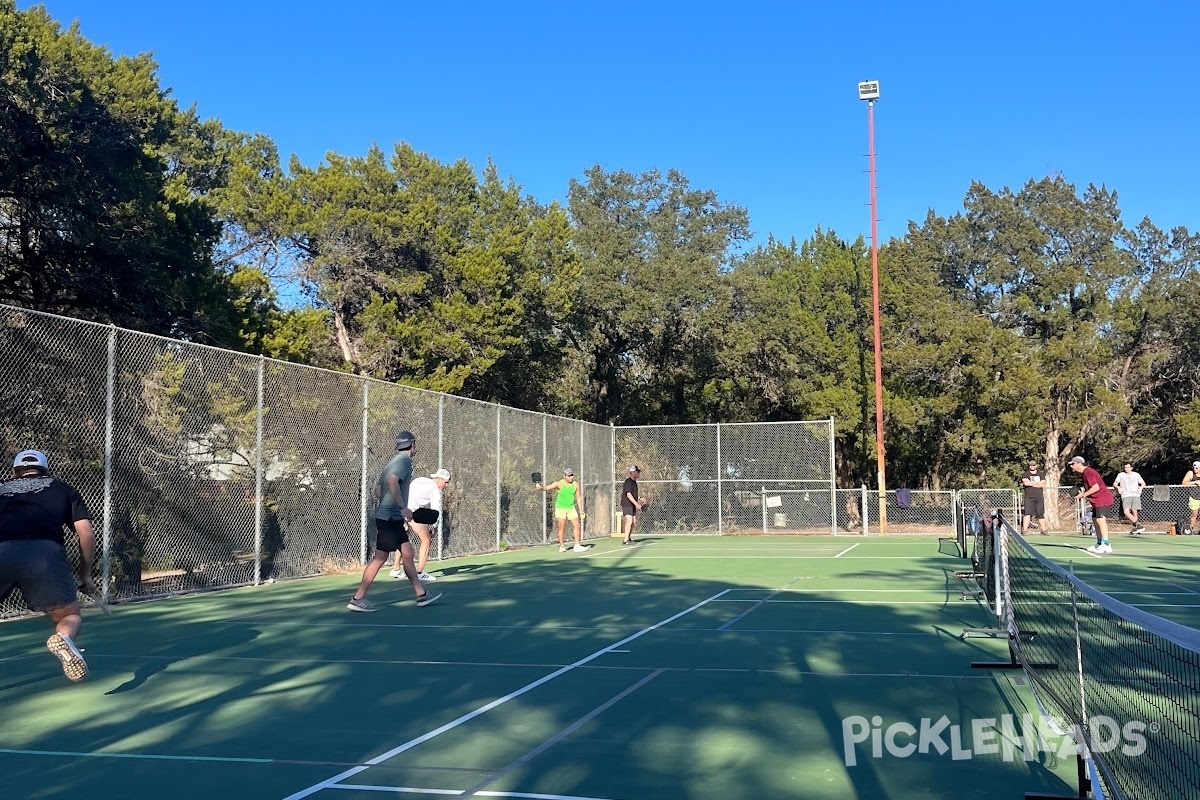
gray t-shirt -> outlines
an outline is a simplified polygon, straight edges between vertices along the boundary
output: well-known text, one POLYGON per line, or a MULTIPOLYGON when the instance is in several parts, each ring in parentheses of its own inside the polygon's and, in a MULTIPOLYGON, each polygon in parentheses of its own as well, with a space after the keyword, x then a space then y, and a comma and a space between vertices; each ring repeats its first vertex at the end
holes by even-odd
POLYGON ((375 515, 376 519, 397 520, 403 517, 402 511, 407 505, 409 488, 411 483, 413 468, 411 454, 407 451, 403 451, 396 454, 382 470, 376 484, 380 491, 380 501, 376 509, 375 515), (389 486, 389 479, 390 475, 395 475, 399 482, 400 490, 400 502, 398 505, 389 486))

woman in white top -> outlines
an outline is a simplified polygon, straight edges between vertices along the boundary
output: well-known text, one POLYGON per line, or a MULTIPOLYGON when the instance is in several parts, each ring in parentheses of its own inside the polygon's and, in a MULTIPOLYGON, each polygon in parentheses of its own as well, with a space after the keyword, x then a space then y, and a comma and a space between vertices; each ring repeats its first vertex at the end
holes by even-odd
MULTIPOLYGON (((414 478, 409 488, 408 499, 408 508, 414 513, 408 527, 416 533, 420 541, 416 564, 419 580, 423 582, 436 581, 435 577, 428 574, 425 570, 431 543, 431 531, 435 524, 440 528, 440 520, 443 507, 443 499, 442 492, 451 479, 449 471, 442 467, 427 477, 414 478)), ((392 570, 390 574, 394 577, 404 576, 402 570, 392 570)))

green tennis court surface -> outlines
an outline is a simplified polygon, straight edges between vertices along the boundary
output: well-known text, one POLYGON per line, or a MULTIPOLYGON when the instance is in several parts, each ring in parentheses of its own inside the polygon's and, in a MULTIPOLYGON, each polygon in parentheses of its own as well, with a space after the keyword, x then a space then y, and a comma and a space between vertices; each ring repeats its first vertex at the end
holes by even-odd
POLYGON ((1081 580, 1123 602, 1188 627, 1200 628, 1200 536, 1129 535, 1119 528, 1109 540, 1115 551, 1111 554, 1089 554, 1086 549, 1095 539, 1078 536, 1026 536, 1027 541, 1047 558, 1073 571, 1081 580))
MULTIPOLYGON (((118 607, 110 618, 89 612, 80 641, 93 672, 86 682, 71 686, 43 645, 50 629, 45 618, 0 624, 0 768, 8 798, 267 798, 494 797, 595 800, 786 798, 1017 798, 1027 791, 1072 792, 1076 762, 1052 739, 1047 748, 977 747, 971 724, 1014 718, 1039 714, 1019 672, 972 670, 971 661, 1006 659, 1004 641, 959 638, 963 629, 993 625, 986 607, 962 597, 963 584, 952 574, 968 563, 939 550, 937 538, 657 538, 630 548, 604 539, 584 555, 540 548, 436 564, 442 601, 416 609, 407 582, 381 576, 369 596, 382 610, 359 615, 344 608, 358 576, 329 577, 118 607), (911 754, 895 755, 884 743, 888 729, 904 722, 919 730, 924 719, 937 734, 911 754), (846 746, 847 730, 865 740, 846 746)), ((1106 576, 1175 620, 1200 607, 1200 541, 1149 538, 1128 544, 1147 555, 1097 559, 1062 548, 1088 581, 1106 576), (1154 565, 1183 571, 1160 579, 1154 565)), ((1048 554, 1065 536, 1036 542, 1048 554)), ((901 734, 892 745, 918 744, 918 736, 901 734)))

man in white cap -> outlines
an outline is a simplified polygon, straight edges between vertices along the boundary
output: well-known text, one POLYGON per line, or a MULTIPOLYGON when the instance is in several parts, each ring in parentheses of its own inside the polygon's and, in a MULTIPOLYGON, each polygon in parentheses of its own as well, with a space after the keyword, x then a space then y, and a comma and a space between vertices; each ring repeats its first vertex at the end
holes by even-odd
POLYGON ((1189 491, 1187 503, 1190 511, 1190 516, 1187 528, 1179 533, 1184 534, 1189 534, 1197 532, 1197 518, 1200 513, 1200 461, 1194 461, 1182 480, 1182 485, 1192 487, 1189 491))
POLYGON ((623 521, 624 536, 622 544, 628 545, 633 544, 632 531, 636 521, 637 512, 644 508, 645 503, 639 499, 639 490, 637 480, 640 476, 640 467, 634 465, 629 468, 629 473, 623 484, 620 498, 623 521))
MULTIPOLYGON (((426 477, 420 477, 413 479, 409 487, 408 500, 408 508, 412 513, 412 520, 408 526, 418 535, 420 542, 416 563, 419 580, 423 582, 436 581, 436 577, 428 574, 425 570, 431 545, 431 530, 436 523, 440 535, 443 506, 443 491, 451 479, 450 472, 443 467, 426 477)), ((399 578, 405 574, 399 567, 390 571, 391 578, 399 578)), ((398 552, 394 563, 401 564, 401 558, 398 552)))
POLYGON ((83 681, 89 668, 74 641, 83 625, 77 591, 93 595, 97 592, 91 578, 95 547, 91 513, 78 491, 66 483, 49 475, 48 460, 40 450, 26 450, 15 456, 11 479, 0 484, 0 603, 19 588, 29 609, 47 614, 57 630, 47 641, 47 649, 60 660, 65 676, 73 682, 83 681), (66 557, 64 526, 71 527, 79 539, 81 556, 77 575, 73 573, 66 557))

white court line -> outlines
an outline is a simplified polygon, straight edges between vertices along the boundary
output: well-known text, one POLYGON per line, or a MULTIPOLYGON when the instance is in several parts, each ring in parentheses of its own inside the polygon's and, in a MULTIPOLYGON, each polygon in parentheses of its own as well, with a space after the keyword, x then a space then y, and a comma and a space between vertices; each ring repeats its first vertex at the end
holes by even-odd
POLYGON ((607 710, 660 675, 665 670, 656 670, 620 692, 572 723, 505 766, 489 773, 462 794, 467 797, 480 795, 486 787, 495 783, 514 771, 533 760, 570 736, 607 710))
MULTIPOLYGON (((423 788, 365 785, 335 784, 325 788, 336 789, 392 793, 426 794, 430 795, 461 796, 463 790, 427 789, 423 788)), ((480 797, 509 798, 516 798, 522 800, 609 800, 606 798, 601 798, 566 795, 535 793, 495 791, 480 791, 475 794, 480 797)))
POLYGON ((612 650, 617 649, 652 631, 664 626, 721 597, 730 590, 726 589, 670 617, 597 651, 592 654, 502 697, 492 701, 437 728, 396 747, 368 761, 365 765, 353 768, 288 796, 285 800, 299 800, 336 784, 373 766, 384 762, 401 753, 438 736, 497 707, 596 659, 612 650))
POLYGON ((861 542, 853 545, 834 556, 834 558, 839 558, 843 556, 847 553, 859 546, 861 542))
POLYGON ((718 631, 723 631, 742 619, 766 602, 772 597, 802 578, 796 577, 779 589, 776 590, 766 597, 761 599, 756 602, 752 606, 717 628, 718 631))

